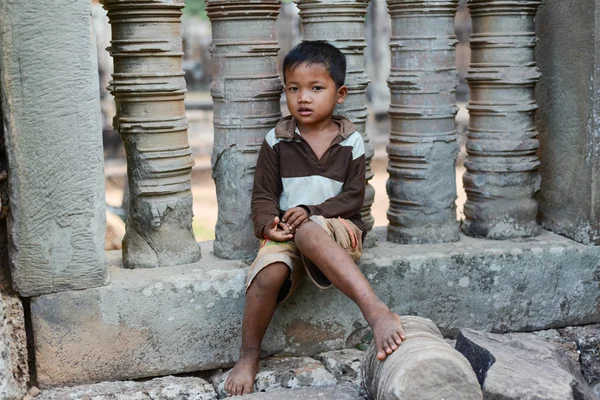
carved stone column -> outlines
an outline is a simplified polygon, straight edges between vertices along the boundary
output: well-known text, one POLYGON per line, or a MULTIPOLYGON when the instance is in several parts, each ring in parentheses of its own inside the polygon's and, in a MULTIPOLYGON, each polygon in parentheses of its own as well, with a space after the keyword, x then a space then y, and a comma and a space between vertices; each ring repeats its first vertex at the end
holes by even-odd
POLYGON ((282 87, 277 70, 277 53, 279 49, 276 38, 276 21, 280 5, 278 0, 247 1, 229 0, 209 0, 206 7, 212 26, 213 79, 211 89, 214 106, 214 143, 212 159, 213 175, 217 188, 218 214, 214 251, 217 256, 229 259, 243 259, 255 257, 258 243, 254 236, 250 214, 250 205, 254 174, 259 151, 266 134, 281 119, 280 102, 282 87))
POLYGON ((431 320, 414 316, 403 316, 402 318, 406 339, 398 348, 382 362, 376 358, 376 350, 373 340, 367 352, 363 364, 363 383, 370 398, 381 400, 396 400, 409 399, 413 400, 448 399, 481 400, 483 396, 478 380, 467 359, 445 342, 438 328, 431 320))
MULTIPOLYGON (((339 48, 345 56, 347 62, 346 85, 348 89, 348 96, 344 104, 336 108, 336 114, 345 115, 354 123, 363 137, 365 144, 366 168, 366 187, 365 200, 360 214, 369 231, 373 228, 374 221, 371 210, 376 190, 368 182, 373 176, 371 165, 371 160, 374 154, 374 148, 366 131, 366 123, 368 115, 365 95, 369 81, 365 71, 364 49, 366 45, 365 36, 365 16, 369 0, 299 0, 298 5, 302 23, 304 40, 326 40, 333 45, 339 48)), ((375 236, 369 232, 365 241, 365 248, 375 244, 375 236)))
POLYGON ((455 64, 455 46, 457 42, 454 31, 454 17, 459 0, 388 0, 388 6, 392 21, 392 34, 391 38, 392 64, 388 82, 391 93, 390 115, 391 119, 390 139, 387 149, 389 157, 387 191, 389 200, 387 240, 397 243, 430 243, 455 241, 459 239, 459 226, 456 218, 455 203, 456 195, 455 166, 458 148, 455 118, 458 109, 455 103, 457 79, 455 64))
POLYGON ((117 109, 114 126, 121 136, 126 150, 130 193, 130 202, 126 234, 123 244, 123 261, 126 268, 153 267, 184 264, 197 261, 200 257, 200 250, 194 238, 192 227, 191 169, 194 163, 188 141, 187 130, 188 126, 184 106, 184 96, 186 89, 182 67, 182 43, 180 35, 180 18, 184 0, 103 0, 112 28, 112 41, 109 49, 114 61, 114 73, 109 88, 115 98, 117 109))
POLYGON ((540 186, 537 133, 534 118, 537 107, 534 96, 535 85, 540 76, 536 66, 534 53, 536 40, 534 19, 540 0, 511 1, 507 0, 471 0, 467 3, 472 16, 471 63, 467 78, 470 89, 469 111, 470 115, 464 181, 467 198, 464 209, 465 219, 462 229, 467 235, 495 239, 533 236, 539 232, 536 217, 538 205, 534 196, 540 186))

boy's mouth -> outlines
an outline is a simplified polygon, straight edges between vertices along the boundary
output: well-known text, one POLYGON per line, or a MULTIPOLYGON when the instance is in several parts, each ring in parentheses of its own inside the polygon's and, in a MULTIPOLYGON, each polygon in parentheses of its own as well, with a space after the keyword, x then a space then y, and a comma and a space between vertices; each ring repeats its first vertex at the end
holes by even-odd
POLYGON ((298 109, 298 113, 303 116, 306 116, 311 114, 312 112, 312 110, 308 108, 304 107, 302 107, 298 109))

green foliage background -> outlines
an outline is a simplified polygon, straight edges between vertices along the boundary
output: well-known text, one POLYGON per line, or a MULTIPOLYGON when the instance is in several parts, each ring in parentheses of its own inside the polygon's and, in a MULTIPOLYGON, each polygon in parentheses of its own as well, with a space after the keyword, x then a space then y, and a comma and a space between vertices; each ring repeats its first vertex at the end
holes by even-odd
POLYGON ((185 7, 183 10, 183 14, 187 16, 197 16, 203 18, 207 18, 205 8, 205 0, 185 0, 185 7))
MULTIPOLYGON (((205 8, 205 0, 185 0, 185 7, 183 10, 183 14, 189 16, 195 16, 203 18, 207 18, 205 8)), ((283 3, 287 3, 293 0, 282 0, 283 3)))

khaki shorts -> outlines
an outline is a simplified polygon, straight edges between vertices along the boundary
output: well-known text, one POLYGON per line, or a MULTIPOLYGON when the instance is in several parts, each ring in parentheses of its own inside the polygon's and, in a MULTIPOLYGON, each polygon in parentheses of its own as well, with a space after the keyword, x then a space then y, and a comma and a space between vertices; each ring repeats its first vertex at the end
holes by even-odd
MULTIPOLYGON (((331 282, 324 275, 314 264, 300 253, 293 241, 279 242, 268 240, 261 240, 259 251, 256 258, 250 267, 246 280, 246 291, 250 286, 253 280, 261 270, 276 262, 283 262, 291 269, 289 280, 282 286, 278 298, 278 303, 284 302, 295 290, 306 274, 319 289, 326 289, 332 286, 331 282)), ((322 227, 342 248, 346 249, 353 260, 358 260, 362 254, 362 231, 351 221, 341 218, 325 218, 321 216, 313 216, 309 219, 322 227)))

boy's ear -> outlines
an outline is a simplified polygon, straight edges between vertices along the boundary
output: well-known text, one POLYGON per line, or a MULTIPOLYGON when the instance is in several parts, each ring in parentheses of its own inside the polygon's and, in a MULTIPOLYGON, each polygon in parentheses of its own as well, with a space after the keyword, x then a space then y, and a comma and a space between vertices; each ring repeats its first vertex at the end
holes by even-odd
POLYGON ((346 85, 342 85, 341 87, 337 89, 338 98, 337 100, 337 104, 342 104, 345 100, 347 96, 348 92, 347 86, 346 85))

